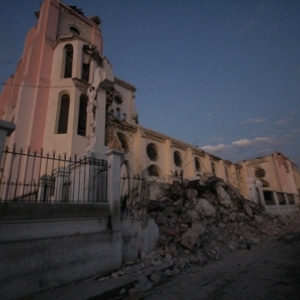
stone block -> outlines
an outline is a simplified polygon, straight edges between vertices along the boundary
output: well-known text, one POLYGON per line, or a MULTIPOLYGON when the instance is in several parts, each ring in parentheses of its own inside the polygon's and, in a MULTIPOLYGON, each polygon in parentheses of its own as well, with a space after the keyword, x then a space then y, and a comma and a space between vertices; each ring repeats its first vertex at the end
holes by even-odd
POLYGON ((192 223, 200 221, 200 218, 198 212, 194 210, 188 210, 186 213, 185 217, 183 221, 183 223, 188 224, 192 224, 192 223))
POLYGON ((214 218, 216 215, 216 211, 214 207, 210 202, 205 199, 201 198, 202 199, 198 199, 198 203, 197 203, 195 208, 197 212, 204 216, 210 218, 210 217, 214 218))
POLYGON ((217 184, 216 186, 216 190, 218 198, 219 203, 225 207, 229 208, 233 206, 232 200, 231 199, 229 195, 220 184, 217 184))
POLYGON ((183 234, 180 242, 181 246, 182 246, 190 250, 192 250, 194 249, 199 237, 199 233, 192 230, 190 230, 183 234))
POLYGON ((200 237, 201 236, 205 233, 205 227, 199 222, 194 222, 191 227, 191 231, 192 230, 198 233, 200 237))
POLYGON ((252 210, 250 207, 250 205, 246 202, 243 206, 244 209, 247 215, 248 215, 251 219, 253 215, 252 210))

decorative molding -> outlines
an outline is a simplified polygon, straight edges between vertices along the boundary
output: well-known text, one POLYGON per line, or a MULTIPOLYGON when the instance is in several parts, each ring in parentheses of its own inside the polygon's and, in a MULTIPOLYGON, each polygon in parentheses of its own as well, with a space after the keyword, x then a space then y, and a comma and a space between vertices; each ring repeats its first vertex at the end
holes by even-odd
POLYGON ((135 133, 137 132, 137 127, 134 126, 124 122, 117 122, 112 121, 112 125, 113 127, 121 130, 126 132, 135 133))
POLYGON ((203 157, 205 157, 206 154, 205 151, 201 150, 202 149, 198 149, 192 148, 192 154, 195 155, 203 157))
POLYGON ((222 159, 214 155, 210 154, 210 156, 209 154, 210 160, 218 161, 222 160, 222 159))
POLYGON ((69 35, 67 36, 63 36, 57 37, 59 38, 55 41, 56 42, 52 44, 52 47, 53 49, 59 45, 59 44, 67 42, 75 41, 80 40, 84 42, 92 45, 93 47, 94 45, 90 43, 92 42, 85 39, 80 36, 73 35, 69 35))
POLYGON ((167 139, 157 134, 143 130, 141 132, 141 136, 146 139, 149 139, 157 142, 164 143, 165 143, 166 140, 167 139))
POLYGON ((267 160, 264 156, 263 158, 258 158, 248 161, 246 161, 246 165, 249 166, 258 164, 262 163, 267 162, 267 160))
POLYGON ((177 142, 171 140, 171 143, 170 147, 178 148, 179 149, 183 151, 186 151, 188 147, 188 146, 181 143, 177 142))
POLYGON ((86 94, 87 92, 88 86, 89 88, 89 83, 77 78, 72 78, 72 80, 76 88, 77 88, 82 92, 80 93, 86 94))
POLYGON ((234 165, 231 161, 225 160, 223 160, 223 162, 225 166, 229 166, 234 165))
POLYGON ((242 169, 242 165, 239 163, 235 163, 234 165, 236 169, 242 169))

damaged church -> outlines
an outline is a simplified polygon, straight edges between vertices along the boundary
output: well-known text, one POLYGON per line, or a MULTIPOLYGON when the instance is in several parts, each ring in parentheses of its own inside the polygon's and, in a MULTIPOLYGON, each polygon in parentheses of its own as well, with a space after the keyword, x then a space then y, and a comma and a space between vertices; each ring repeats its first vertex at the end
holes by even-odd
POLYGON ((135 103, 135 86, 119 78, 115 77, 111 63, 103 54, 103 46, 101 28, 101 21, 98 16, 86 17, 81 10, 73 6, 68 6, 58 0, 45 0, 36 14, 38 24, 27 33, 23 54, 14 75, 7 79, 0 97, 0 113, 2 119, 16 124, 16 129, 7 140, 7 146, 15 144, 19 147, 30 147, 34 152, 42 148, 46 151, 54 150, 58 153, 85 155, 101 159, 105 158, 104 153, 111 149, 122 152, 121 179, 121 187, 122 197, 138 198, 138 183, 145 179, 150 188, 149 199, 154 200, 160 197, 160 184, 171 183, 179 180, 196 181, 209 174, 220 178, 237 190, 247 199, 260 203, 268 208, 288 212, 296 210, 299 204, 300 176, 296 165, 282 153, 276 152, 267 156, 235 163, 219 158, 191 145, 140 125, 135 103))

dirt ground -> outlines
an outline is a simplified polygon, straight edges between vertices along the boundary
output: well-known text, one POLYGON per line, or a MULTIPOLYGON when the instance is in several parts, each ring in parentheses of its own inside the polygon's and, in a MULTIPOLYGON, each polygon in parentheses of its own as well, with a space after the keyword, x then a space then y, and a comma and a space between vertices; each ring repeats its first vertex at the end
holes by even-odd
POLYGON ((296 299, 300 299, 300 231, 283 235, 279 237, 273 237, 266 240, 258 245, 247 250, 241 250, 231 254, 227 259, 217 262, 211 262, 205 266, 191 265, 177 275, 171 278, 163 284, 152 288, 151 291, 130 295, 127 299, 166 300, 221 299, 227 300, 238 299, 296 299))

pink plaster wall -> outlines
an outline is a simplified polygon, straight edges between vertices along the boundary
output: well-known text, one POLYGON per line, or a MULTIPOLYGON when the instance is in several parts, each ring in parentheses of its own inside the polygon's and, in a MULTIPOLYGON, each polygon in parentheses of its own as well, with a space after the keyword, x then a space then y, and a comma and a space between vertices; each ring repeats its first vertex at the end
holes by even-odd
POLYGON ((42 148, 45 128, 45 123, 49 98, 49 94, 50 88, 45 88, 51 85, 50 77, 53 53, 52 45, 56 42, 56 34, 59 15, 59 8, 57 0, 46 0, 43 5, 40 16, 40 21, 38 25, 38 31, 33 48, 41 50, 40 52, 33 61, 34 70, 38 70, 33 76, 37 77, 38 86, 40 87, 37 91, 35 107, 31 133, 30 144, 33 149, 38 149, 42 148))
MULTIPOLYGON (((29 146, 33 149, 39 150, 43 145, 45 130, 45 124, 48 105, 51 82, 51 71, 53 56, 53 45, 56 41, 58 24, 59 24, 60 9, 70 9, 69 7, 57 0, 44 0, 40 9, 40 14, 36 26, 29 31, 26 37, 22 56, 17 67, 14 75, 6 81, 6 85, 4 86, 2 95, 0 95, 0 117, 4 116, 6 107, 8 104, 15 109, 15 121, 17 124, 17 128, 14 134, 14 142, 18 143, 20 140, 23 144, 19 147, 29 146), (33 87, 37 87, 36 91, 33 87)), ((102 55, 102 36, 98 26, 88 19, 78 15, 78 18, 90 26, 92 43, 96 45, 102 55)))

